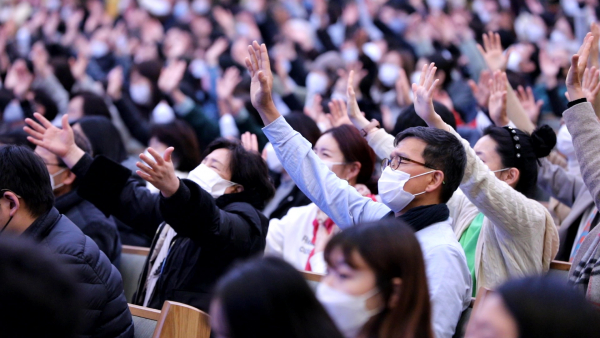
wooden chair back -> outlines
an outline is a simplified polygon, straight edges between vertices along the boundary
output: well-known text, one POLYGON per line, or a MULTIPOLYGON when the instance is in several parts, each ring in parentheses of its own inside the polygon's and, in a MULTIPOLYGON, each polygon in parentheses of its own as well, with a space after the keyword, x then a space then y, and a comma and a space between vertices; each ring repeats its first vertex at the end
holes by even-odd
POLYGON ((569 274, 569 272, 571 268, 571 263, 562 261, 552 261, 550 265, 550 270, 548 271, 548 275, 555 276, 563 279, 565 283, 568 282, 569 274))
POLYGON ((140 306, 129 304, 129 308, 132 315, 134 326, 134 338, 152 338, 154 334, 156 328, 161 315, 161 312, 157 310, 140 306))
POLYGON ((125 245, 122 246, 121 261, 119 269, 121 274, 126 298, 129 303, 133 302, 133 296, 136 290, 140 275, 142 273, 146 259, 149 253, 149 248, 125 245))
POLYGON ((165 301, 161 313, 153 338, 209 338, 211 330, 210 325, 210 319, 209 315, 198 309, 185 304, 169 301, 165 301))
POLYGON ((324 276, 325 275, 306 271, 300 271, 300 272, 303 276, 305 280, 313 291, 314 292, 324 276))

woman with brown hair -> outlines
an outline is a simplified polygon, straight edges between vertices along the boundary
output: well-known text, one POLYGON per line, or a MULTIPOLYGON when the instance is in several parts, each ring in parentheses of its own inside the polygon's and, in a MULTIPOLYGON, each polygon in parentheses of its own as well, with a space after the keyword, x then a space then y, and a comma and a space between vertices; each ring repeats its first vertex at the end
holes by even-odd
POLYGON ((316 295, 346 338, 390 338, 394 337, 413 338, 433 338, 430 301, 423 257, 419 243, 412 230, 401 221, 391 218, 387 218, 374 223, 348 228, 331 239, 325 248, 325 257, 328 267, 328 273, 319 285, 316 295))
MULTIPOLYGON (((340 230, 337 226, 314 202, 304 206, 291 208, 285 216, 280 219, 271 219, 267 236, 266 255, 281 257, 297 269, 321 273, 325 273, 326 267, 323 257, 323 251, 329 239, 340 230)), ((340 178, 346 180, 350 186, 357 188, 361 193, 374 199, 369 190, 364 186, 370 179, 374 169, 375 155, 366 141, 355 128, 345 125, 327 130, 318 140, 313 148, 318 157, 340 178)))

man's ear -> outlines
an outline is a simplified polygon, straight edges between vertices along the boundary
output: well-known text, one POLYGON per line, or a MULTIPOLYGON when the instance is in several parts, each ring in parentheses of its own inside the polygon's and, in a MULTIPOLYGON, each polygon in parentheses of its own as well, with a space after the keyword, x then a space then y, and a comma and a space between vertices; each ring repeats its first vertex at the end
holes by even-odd
POLYGON ((14 192, 10 191, 5 191, 3 196, 1 197, 9 201, 9 210, 10 208, 9 214, 11 217, 15 216, 15 215, 20 208, 21 207, 19 198, 14 192))
POLYGON ((63 181, 64 185, 67 186, 73 184, 73 183, 76 179, 76 177, 74 173, 69 170, 65 171, 69 174, 67 176, 63 181))
POLYGON ((444 184, 445 176, 443 172, 438 170, 431 174, 431 180, 426 188, 426 191, 429 192, 436 190, 440 186, 444 184))

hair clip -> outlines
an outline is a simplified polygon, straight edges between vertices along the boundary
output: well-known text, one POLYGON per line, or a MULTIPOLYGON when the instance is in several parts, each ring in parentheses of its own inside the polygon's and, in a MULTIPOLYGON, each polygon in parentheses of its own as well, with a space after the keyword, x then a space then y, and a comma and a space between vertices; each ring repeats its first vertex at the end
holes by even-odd
POLYGON ((517 133, 516 129, 513 128, 509 126, 503 127, 508 130, 510 134, 511 138, 511 139, 516 150, 515 151, 515 156, 518 160, 519 159, 521 158, 521 154, 520 152, 521 148, 520 139, 517 133))

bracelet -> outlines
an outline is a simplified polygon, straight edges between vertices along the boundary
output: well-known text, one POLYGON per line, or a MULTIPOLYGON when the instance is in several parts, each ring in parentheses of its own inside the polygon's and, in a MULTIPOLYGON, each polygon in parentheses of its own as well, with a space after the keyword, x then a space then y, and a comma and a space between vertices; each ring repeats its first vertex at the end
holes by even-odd
POLYGON ((374 128, 380 128, 380 125, 378 120, 374 119, 362 129, 360 130, 363 137, 366 137, 370 131, 374 128))

